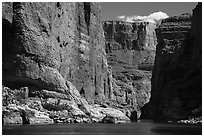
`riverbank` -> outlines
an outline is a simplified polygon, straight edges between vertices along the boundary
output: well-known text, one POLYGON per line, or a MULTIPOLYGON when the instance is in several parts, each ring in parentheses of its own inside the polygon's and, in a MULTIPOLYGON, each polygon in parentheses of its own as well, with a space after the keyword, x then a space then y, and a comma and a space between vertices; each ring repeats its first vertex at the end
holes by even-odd
MULTIPOLYGON (((2 95, 3 99, 2 116, 3 125, 17 124, 22 125, 28 124, 33 125, 39 124, 40 125, 44 124, 65 123, 119 123, 117 122, 123 123, 130 122, 130 119, 121 111, 117 109, 112 108, 108 106, 97 104, 90 104, 84 99, 75 95, 71 96, 75 98, 68 99, 52 98, 44 98, 36 96, 29 96, 30 92, 28 87, 23 87, 17 91, 17 89, 13 90, 7 87, 3 86, 3 90, 2 95)), ((72 87, 74 91, 73 92, 77 90, 72 87)))
POLYGON ((178 123, 187 124, 202 124, 202 117, 198 117, 194 118, 191 118, 187 120, 179 120, 178 123))
MULTIPOLYGON (((44 98, 36 96, 30 97, 29 92, 29 87, 24 87, 18 90, 17 89, 13 90, 7 87, 3 87, 2 94, 3 100, 2 115, 2 119, 3 125, 27 125, 25 124, 32 125, 55 124, 61 123, 65 123, 69 124, 74 123, 115 123, 113 124, 120 123, 129 123, 130 121, 129 117, 123 111, 112 108, 107 105, 93 104, 88 104, 85 99, 77 97, 73 102, 73 99, 68 99, 44 98)), ((197 118, 192 118, 188 120, 182 120, 171 122, 173 121, 168 121, 169 123, 188 124, 202 124, 202 116, 197 118)))

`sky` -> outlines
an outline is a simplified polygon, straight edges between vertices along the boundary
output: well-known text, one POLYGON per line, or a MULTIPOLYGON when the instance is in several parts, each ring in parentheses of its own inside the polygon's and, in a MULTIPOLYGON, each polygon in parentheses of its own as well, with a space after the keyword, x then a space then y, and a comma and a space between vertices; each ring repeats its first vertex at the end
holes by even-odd
POLYGON ((116 17, 123 16, 127 17, 132 16, 147 16, 155 12, 159 12, 160 11, 165 13, 169 16, 182 15, 180 14, 186 13, 190 13, 194 9, 197 4, 197 2, 101 2, 102 18, 102 20, 118 20, 118 18, 116 17))

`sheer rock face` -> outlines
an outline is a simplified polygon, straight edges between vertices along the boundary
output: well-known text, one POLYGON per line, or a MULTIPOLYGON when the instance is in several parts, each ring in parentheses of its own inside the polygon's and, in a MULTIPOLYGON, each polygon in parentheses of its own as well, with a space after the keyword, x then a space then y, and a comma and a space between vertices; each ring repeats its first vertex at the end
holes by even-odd
MULTIPOLYGON (((54 3, 39 3, 35 2, 31 3, 23 2, 25 3, 2 3, 3 37, 3 85, 5 85, 3 92, 3 104, 4 124, 13 124, 11 123, 22 124, 25 122, 24 116, 27 116, 27 112, 25 115, 19 115, 22 110, 32 109, 36 112, 45 112, 47 116, 49 111, 52 116, 51 112, 60 109, 58 112, 71 111, 69 116, 78 115, 71 120, 81 119, 82 115, 94 122, 99 122, 107 115, 113 116, 117 118, 129 121, 129 119, 122 111, 108 107, 104 108, 99 105, 96 106, 91 103, 102 104, 112 98, 112 76, 111 68, 108 67, 105 49, 105 41, 103 33, 103 29, 101 20, 100 3, 62 3, 58 2, 54 3), (38 100, 37 109, 30 104, 36 104, 34 100, 38 100), (54 101, 55 106, 47 100, 57 100, 58 104, 54 101), (12 119, 9 122, 10 115, 6 112, 11 112, 12 119), (16 109, 16 115, 13 111, 13 108, 16 109)), ((31 125, 35 121, 42 124, 49 119, 43 119, 46 121, 40 121, 41 117, 32 116, 29 120, 31 125)))
MULTIPOLYGON (((160 26, 157 30, 157 34, 158 42, 156 53, 155 66, 153 70, 152 83, 151 97, 149 105, 150 108, 148 113, 151 114, 152 119, 166 120, 170 120, 187 119, 192 116, 192 117, 201 116, 202 104, 202 64, 202 26, 202 6, 200 2, 193 11, 192 22, 192 27, 190 30, 191 24, 191 18, 188 13, 178 17, 172 17, 167 19, 162 22, 160 26)), ((144 110, 144 116, 145 114, 145 107, 144 110)))
POLYGON ((12 34, 12 24, 13 8, 13 4, 9 2, 3 2, 2 5, 2 35, 3 33, 2 38, 2 50, 5 52, 2 52, 3 61, 2 59, 3 63, 4 61, 4 57, 5 59, 6 54, 8 54, 10 49, 9 44, 10 41, 8 40, 11 38, 12 34))
POLYGON ((126 50, 124 49, 131 50, 145 50, 143 49, 150 50, 156 50, 156 46, 157 42, 155 30, 156 26, 156 23, 144 22, 136 22, 132 23, 123 21, 104 21, 103 24, 105 32, 106 48, 107 53, 108 53, 115 50, 126 50))
MULTIPOLYGON (((115 99, 119 104, 123 104, 126 107, 132 107, 137 110, 149 101, 150 95, 151 85, 150 81, 151 77, 151 71, 153 67, 154 60, 157 41, 155 30, 156 24, 151 23, 147 22, 137 22, 133 23, 121 21, 104 21, 103 24, 106 43, 106 51, 108 60, 108 64, 112 67, 114 81, 113 87, 114 93, 113 100, 115 99)), ((139 118, 139 112, 138 115, 139 118)))
MULTIPOLYGON (((12 33, 8 40, 3 45, 3 53, 7 53, 3 57, 3 84, 11 86, 33 86, 42 89, 65 93, 69 90, 66 84, 67 80, 73 83, 73 84, 88 101, 93 102, 96 97, 99 102, 109 98, 111 95, 111 74, 107 64, 103 31, 101 20, 100 4, 96 3, 49 3, 45 3, 3 3, 3 25, 6 25, 12 28, 12 33), (7 20, 7 25, 4 20, 7 20)), ((5 36, 7 30, 3 31, 3 36, 5 36)))

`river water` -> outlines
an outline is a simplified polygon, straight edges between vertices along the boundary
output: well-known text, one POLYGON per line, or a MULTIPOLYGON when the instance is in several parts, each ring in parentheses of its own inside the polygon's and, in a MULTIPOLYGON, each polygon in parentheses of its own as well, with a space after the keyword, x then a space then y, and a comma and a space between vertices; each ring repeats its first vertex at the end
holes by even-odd
POLYGON ((200 125, 190 125, 171 123, 156 123, 152 121, 142 120, 141 121, 129 123, 117 124, 110 124, 94 123, 84 124, 86 123, 70 124, 63 124, 41 125, 16 125, 2 126, 2 134, 5 135, 58 135, 201 135, 202 133, 202 126, 200 125))

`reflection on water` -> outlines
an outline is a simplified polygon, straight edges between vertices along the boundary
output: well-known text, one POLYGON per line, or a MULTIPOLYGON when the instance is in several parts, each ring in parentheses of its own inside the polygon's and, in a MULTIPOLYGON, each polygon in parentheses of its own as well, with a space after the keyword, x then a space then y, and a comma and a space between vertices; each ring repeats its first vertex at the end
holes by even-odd
POLYGON ((200 125, 187 125, 171 123, 155 123, 151 121, 143 120, 136 122, 132 123, 120 124, 106 124, 94 123, 86 124, 82 123, 76 124, 64 124, 42 125, 16 125, 4 126, 2 127, 2 131, 3 135, 10 134, 16 134, 14 135, 24 134, 43 135, 41 134, 65 135, 69 134, 70 135, 123 135, 153 135, 157 134, 168 135, 184 135, 188 134, 193 135, 197 135, 202 134, 202 126, 200 125))

